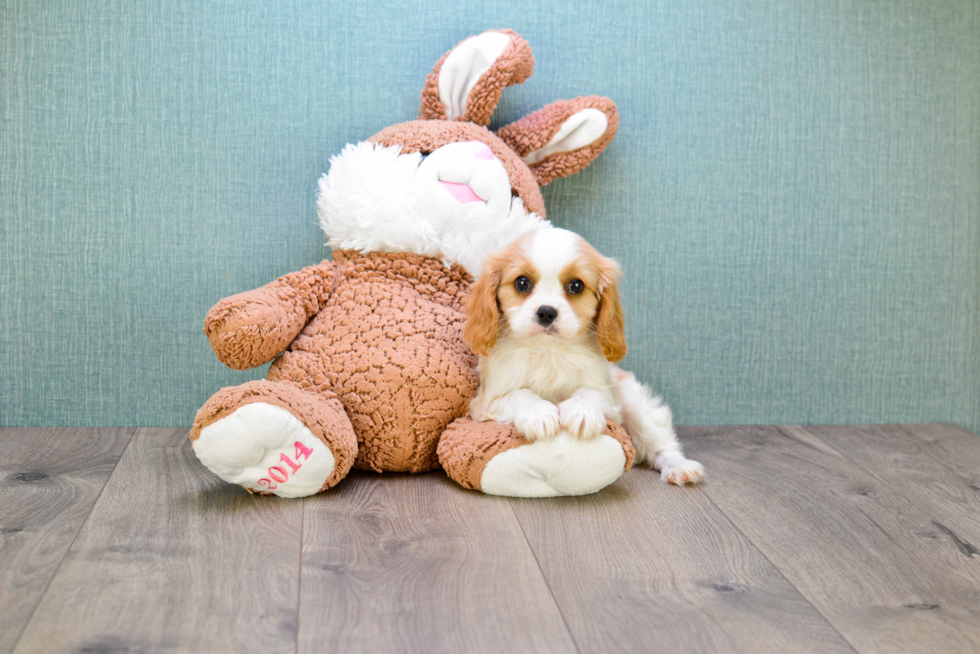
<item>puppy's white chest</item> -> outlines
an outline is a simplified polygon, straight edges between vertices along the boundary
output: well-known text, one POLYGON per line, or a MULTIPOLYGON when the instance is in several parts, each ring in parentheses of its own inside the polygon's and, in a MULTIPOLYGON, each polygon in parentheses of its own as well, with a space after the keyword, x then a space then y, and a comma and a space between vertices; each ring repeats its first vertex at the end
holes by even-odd
POLYGON ((520 386, 531 390, 543 399, 555 403, 561 402, 569 398, 579 389, 584 387, 604 389, 609 387, 608 368, 605 361, 598 358, 592 352, 578 348, 543 348, 539 351, 529 348, 517 359, 521 380, 520 386))
POLYGON ((567 357, 550 355, 532 354, 525 360, 522 372, 523 380, 523 386, 530 389, 544 399, 553 402, 561 402, 582 386, 582 380, 584 376, 581 369, 573 367, 567 357))

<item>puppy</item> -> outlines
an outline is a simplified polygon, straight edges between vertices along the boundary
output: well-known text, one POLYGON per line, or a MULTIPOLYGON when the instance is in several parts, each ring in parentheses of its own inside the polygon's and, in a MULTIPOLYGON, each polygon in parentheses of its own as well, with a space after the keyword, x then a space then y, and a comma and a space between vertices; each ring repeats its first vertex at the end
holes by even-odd
POLYGON ((675 434, 670 409, 630 374, 613 365, 625 356, 624 318, 617 287, 620 271, 615 261, 601 255, 581 237, 564 229, 545 227, 531 231, 487 260, 470 298, 462 337, 479 356, 480 388, 469 409, 474 420, 511 423, 524 438, 531 441, 555 437, 561 431, 581 440, 597 437, 605 431, 607 419, 621 423, 631 437, 638 458, 660 471, 662 480, 675 484, 698 483, 705 476, 701 464, 685 458, 675 434))

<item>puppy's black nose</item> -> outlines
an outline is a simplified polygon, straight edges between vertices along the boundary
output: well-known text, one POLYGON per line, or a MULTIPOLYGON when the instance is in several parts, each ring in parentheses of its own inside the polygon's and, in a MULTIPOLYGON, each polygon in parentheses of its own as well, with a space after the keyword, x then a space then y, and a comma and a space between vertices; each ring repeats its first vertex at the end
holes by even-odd
POLYGON ((537 308, 536 315, 537 320, 542 326, 546 327, 552 324, 557 317, 558 311, 550 306, 544 305, 537 308))

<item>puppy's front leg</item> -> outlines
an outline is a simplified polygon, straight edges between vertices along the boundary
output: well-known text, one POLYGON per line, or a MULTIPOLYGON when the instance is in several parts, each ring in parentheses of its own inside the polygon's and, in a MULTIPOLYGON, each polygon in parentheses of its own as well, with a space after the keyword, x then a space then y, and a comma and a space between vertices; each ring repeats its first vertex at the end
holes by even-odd
POLYGON ((583 439, 590 439, 601 435, 605 430, 607 417, 619 422, 620 418, 610 395, 595 389, 587 388, 580 388, 569 398, 558 405, 561 429, 567 432, 573 437, 583 439))
MULTIPOLYGON (((529 389, 519 389, 485 402, 479 414, 472 417, 477 420, 491 419, 501 423, 512 423, 520 435, 530 441, 552 438, 557 434, 560 424, 558 406, 543 399, 529 389)), ((474 402, 478 402, 478 397, 474 402)))

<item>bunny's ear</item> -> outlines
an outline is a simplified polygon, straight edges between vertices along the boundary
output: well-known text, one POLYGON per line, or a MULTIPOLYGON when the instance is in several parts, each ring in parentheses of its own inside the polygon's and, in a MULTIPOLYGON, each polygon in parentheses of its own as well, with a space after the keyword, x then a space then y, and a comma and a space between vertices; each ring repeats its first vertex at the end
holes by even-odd
POLYGON ((618 114, 615 104, 607 98, 596 96, 588 96, 574 99, 557 101, 497 131, 497 135, 522 157, 531 169, 541 187, 558 178, 566 177, 578 172, 594 160, 614 138, 618 125, 618 114))
POLYGON ((422 94, 419 119, 426 120, 440 119, 469 121, 484 126, 488 125, 504 88, 511 85, 523 83, 532 73, 534 61, 530 46, 522 37, 510 29, 488 31, 464 40, 443 56, 428 76, 422 94))

